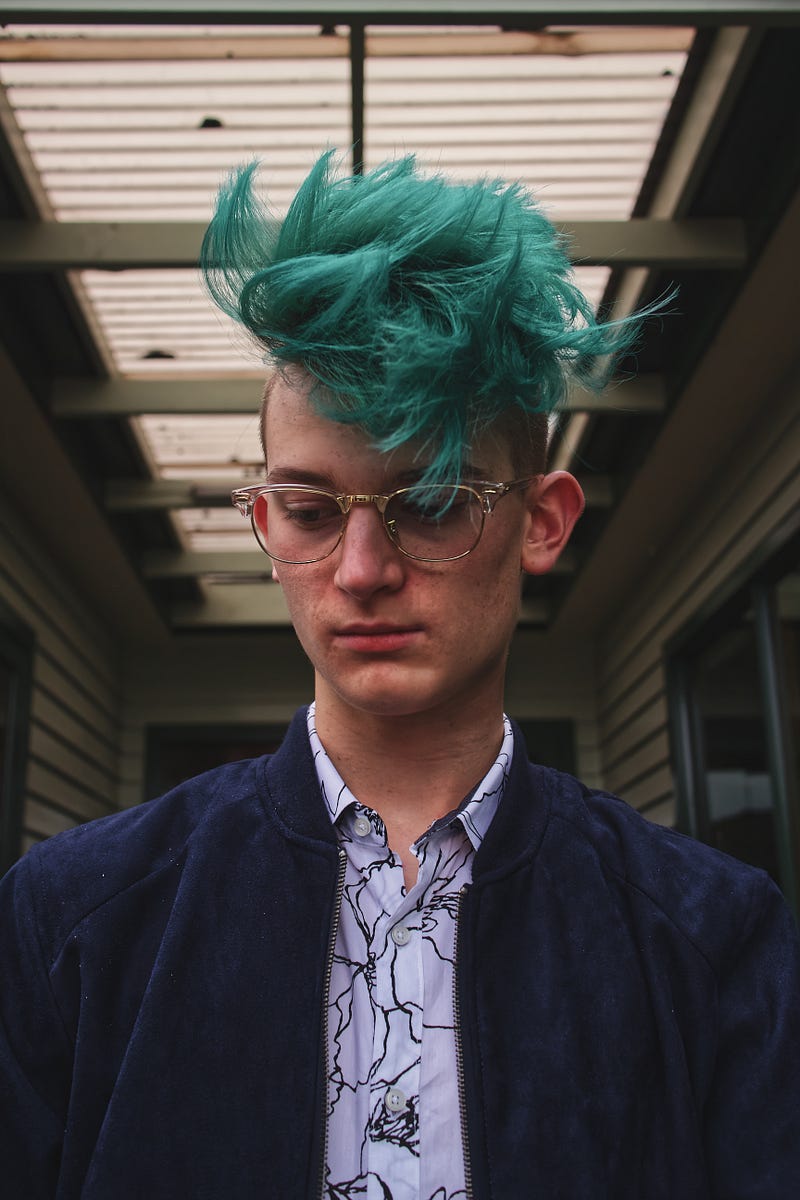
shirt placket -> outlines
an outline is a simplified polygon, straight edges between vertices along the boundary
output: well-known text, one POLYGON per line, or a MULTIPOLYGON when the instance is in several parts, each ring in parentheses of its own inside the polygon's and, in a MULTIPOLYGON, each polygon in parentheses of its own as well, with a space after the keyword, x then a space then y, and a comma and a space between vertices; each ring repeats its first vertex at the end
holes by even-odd
POLYGON ((309 710, 309 733, 323 798, 347 855, 345 892, 334 963, 329 1042, 329 1196, 359 1195, 370 1200, 418 1200, 422 1197, 463 1197, 464 1163, 459 1121, 458 1057, 453 1026, 453 971, 456 897, 471 878, 471 856, 481 843, 499 801, 511 756, 512 731, 506 720, 504 743, 492 769, 465 803, 435 822, 414 847, 419 861, 418 882, 408 895, 404 894, 402 866, 389 850, 381 817, 358 802, 337 774, 316 736, 313 708, 309 710), (425 1012, 425 1049, 422 1055, 423 1007, 425 1012))
POLYGON ((392 1179, 392 1200, 415 1200, 419 1195, 419 1110, 423 991, 421 935, 413 901, 418 889, 404 895, 402 865, 387 852, 387 857, 379 873, 378 901, 383 911, 375 927, 375 944, 373 1070, 370 1089, 369 1169, 368 1200, 385 1200, 380 1179, 392 1179))

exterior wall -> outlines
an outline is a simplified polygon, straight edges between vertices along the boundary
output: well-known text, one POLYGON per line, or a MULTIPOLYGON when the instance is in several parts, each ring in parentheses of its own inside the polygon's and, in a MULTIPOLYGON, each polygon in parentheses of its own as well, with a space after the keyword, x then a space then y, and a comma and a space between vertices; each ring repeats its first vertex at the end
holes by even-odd
POLYGON ((119 670, 112 637, 56 567, 24 521, 0 493, 0 601, 28 627, 35 637, 29 745, 23 812, 23 849, 53 833, 116 810, 119 724, 119 670))
MULTIPOLYGON (((779 535, 782 524, 800 507, 800 380, 795 376, 773 395, 763 397, 759 419, 715 466, 707 481, 702 507, 698 506, 695 522, 685 524, 671 545, 656 548, 651 571, 629 593, 624 607, 597 638, 599 737, 605 785, 658 822, 674 824, 675 801, 669 749, 664 647, 701 608, 713 605, 757 551, 779 535)), ((676 464, 675 486, 680 488, 680 464, 676 464)))
MULTIPOLYGON (((285 721, 313 692, 310 668, 291 633, 175 637, 154 651, 133 650, 120 665, 113 637, 61 575, 8 500, 0 496, 0 599, 30 627, 35 635, 34 684, 24 815, 25 845, 81 821, 142 801, 148 724, 264 724, 285 721)), ((800 385, 796 379, 764 404, 764 415, 712 470, 697 517, 668 545, 659 547, 650 572, 629 590, 624 606, 591 642, 524 630, 515 637, 509 667, 506 707, 519 718, 568 718, 575 722, 578 773, 589 785, 609 787, 657 822, 674 821, 674 793, 670 763, 663 647, 700 608, 710 603, 800 503, 800 385)))
POLYGON ((292 632, 275 630, 256 636, 235 634, 175 637, 155 654, 132 653, 124 665, 125 701, 122 713, 119 806, 129 807, 141 802, 145 797, 146 742, 148 725, 253 725, 288 722, 297 707, 313 696, 313 673, 292 632))
MULTIPOLYGON (((521 630, 516 635, 512 646, 506 682, 506 709, 514 718, 567 719, 574 723, 576 773, 589 787, 603 787, 596 717, 596 695, 592 648, 589 642, 574 638, 557 638, 551 633, 521 630)), ((532 759, 537 757, 535 745, 528 746, 532 759)))

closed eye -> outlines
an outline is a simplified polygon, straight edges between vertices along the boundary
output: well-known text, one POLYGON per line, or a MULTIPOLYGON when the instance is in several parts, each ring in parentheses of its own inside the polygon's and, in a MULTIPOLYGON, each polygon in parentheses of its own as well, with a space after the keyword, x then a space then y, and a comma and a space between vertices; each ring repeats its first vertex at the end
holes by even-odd
POLYGON ((316 529, 321 528, 332 522, 340 522, 342 515, 341 510, 334 500, 329 500, 315 496, 309 497, 298 496, 288 499, 279 495, 275 500, 280 516, 286 521, 308 529, 316 529))

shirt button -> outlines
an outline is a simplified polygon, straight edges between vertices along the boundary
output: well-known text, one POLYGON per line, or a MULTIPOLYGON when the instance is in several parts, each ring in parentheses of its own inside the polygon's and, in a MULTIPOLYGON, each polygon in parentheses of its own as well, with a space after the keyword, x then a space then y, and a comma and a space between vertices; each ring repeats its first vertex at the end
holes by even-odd
POLYGON ((399 1113, 405 1110, 408 1103, 404 1094, 399 1088, 389 1088, 386 1093, 384 1100, 386 1108, 393 1113, 399 1113))
POLYGON ((359 837, 364 837, 371 832, 371 824, 368 818, 364 816, 359 816, 354 823, 354 830, 359 837))
POLYGON ((411 933, 409 929, 405 925, 399 924, 392 928, 391 933, 391 937, 395 944, 400 947, 404 946, 410 941, 411 933))

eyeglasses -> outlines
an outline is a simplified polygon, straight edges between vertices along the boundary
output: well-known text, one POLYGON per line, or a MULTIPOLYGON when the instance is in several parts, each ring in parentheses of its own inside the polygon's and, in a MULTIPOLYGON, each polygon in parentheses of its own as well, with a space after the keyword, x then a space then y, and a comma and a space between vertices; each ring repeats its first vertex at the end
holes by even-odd
POLYGON ((233 490, 231 501, 251 523, 260 547, 275 561, 300 565, 317 562, 331 555, 341 541, 352 505, 374 504, 381 516, 384 530, 395 547, 408 558, 428 562, 454 561, 466 556, 478 545, 487 518, 500 498, 526 486, 537 476, 517 480, 482 484, 436 485, 418 484, 383 494, 342 494, 301 484, 266 484, 233 490))

